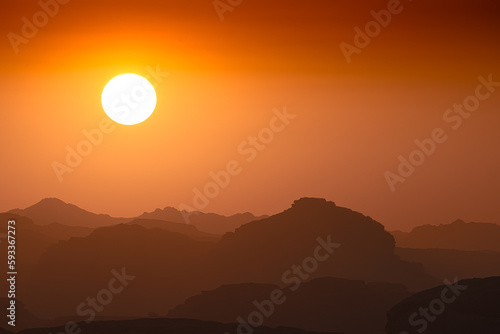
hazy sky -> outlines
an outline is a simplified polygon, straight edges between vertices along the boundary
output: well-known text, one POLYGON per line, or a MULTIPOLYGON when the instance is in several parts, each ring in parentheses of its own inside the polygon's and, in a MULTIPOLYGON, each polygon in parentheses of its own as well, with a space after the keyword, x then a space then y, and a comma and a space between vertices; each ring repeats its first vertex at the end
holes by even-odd
POLYGON ((459 218, 469 221, 500 222, 499 139, 500 86, 479 87, 479 76, 500 83, 500 4, 492 0, 444 1, 420 0, 406 1, 246 0, 219 16, 211 0, 176 1, 166 0, 118 1, 74 0, 48 8, 52 16, 40 14, 43 6, 36 1, 4 0, 0 21, 2 39, 0 44, 1 176, 0 211, 30 205, 45 197, 56 197, 94 212, 128 217, 166 206, 193 205, 195 187, 202 192, 212 179, 210 173, 226 169, 229 164, 234 172, 227 186, 206 201, 200 210, 225 214, 248 211, 258 214, 272 214, 286 209, 293 200, 305 196, 323 197, 373 217, 391 229, 407 229, 421 223, 447 223, 459 218), (116 125, 101 137, 96 134, 91 153, 81 159, 70 172, 57 175, 53 163, 66 165, 67 149, 76 150, 87 139, 83 132, 98 129, 105 116, 100 101, 102 89, 111 78, 123 73, 136 73, 147 77, 156 87, 159 102, 153 115, 142 124, 131 126, 116 125), (430 139, 434 131, 442 141, 404 181, 388 185, 385 172, 398 173, 399 156, 409 159, 417 140, 430 139), (366 24, 374 20, 374 10, 386 26, 369 24, 369 40, 355 39, 355 27, 365 32, 366 24), (448 110, 465 101, 473 111, 460 113, 448 110), (286 108, 291 117, 284 120, 273 119, 286 108), (348 62, 342 48, 355 49, 348 62), (392 10, 390 23, 380 10, 392 10), (29 28, 35 18, 37 32, 29 28), (164 73, 151 76, 152 68, 164 73))

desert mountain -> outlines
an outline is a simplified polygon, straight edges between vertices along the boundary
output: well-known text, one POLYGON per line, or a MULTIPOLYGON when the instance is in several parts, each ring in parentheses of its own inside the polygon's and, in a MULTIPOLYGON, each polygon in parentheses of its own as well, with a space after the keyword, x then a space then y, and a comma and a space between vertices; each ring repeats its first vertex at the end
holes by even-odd
POLYGON ((142 226, 149 229, 152 228, 156 228, 172 232, 183 234, 195 240, 217 241, 220 239, 220 235, 213 234, 199 231, 194 225, 182 223, 178 223, 161 220, 151 219, 144 219, 138 218, 133 220, 128 224, 142 226))
MULTIPOLYGON (((49 231, 45 231, 43 227, 37 225, 29 218, 10 213, 0 213, 0 221, 4 222, 5 230, 1 232, 5 234, 0 245, 2 252, 0 256, 3 258, 7 256, 7 246, 8 246, 6 233, 7 231, 7 223, 10 219, 15 221, 15 235, 12 235, 16 240, 18 246, 16 249, 17 260, 24 265, 28 265, 35 264, 46 249, 52 244, 58 242, 57 235, 61 236, 64 232, 59 233, 57 232, 52 236, 49 231), (18 247, 22 236, 22 247, 18 247)), ((6 259, 2 264, 7 262, 6 259)))
MULTIPOLYGON (((34 314, 41 318, 50 318, 75 315, 80 304, 106 288, 110 280, 123 270, 129 276, 136 276, 123 291, 112 298, 117 300, 104 308, 98 315, 103 317, 120 315, 126 317, 144 316, 151 312, 162 315, 188 298, 204 290, 212 290, 223 284, 252 283, 268 283, 283 287, 303 283, 318 277, 334 277, 371 282, 381 282, 403 284, 414 290, 437 285, 439 281, 426 274, 422 265, 403 261, 394 254, 394 239, 379 223, 370 218, 322 199, 304 198, 294 202, 290 209, 268 218, 247 223, 232 233, 228 233, 218 242, 193 237, 159 228, 148 228, 134 224, 122 224, 95 229, 90 235, 57 242, 48 247, 34 269, 32 278, 20 292, 19 297, 34 314)), ((138 223, 157 225, 165 222, 139 220, 138 223)))
POLYGON ((110 281, 119 276, 134 277, 120 293, 114 297, 118 300, 106 308, 98 315, 142 316, 152 311, 166 310, 181 302, 187 297, 195 293, 204 286, 204 277, 200 275, 201 258, 214 243, 206 241, 198 241, 181 234, 157 229, 149 229, 137 225, 121 224, 97 229, 85 238, 74 238, 52 245, 43 255, 34 271, 33 278, 21 292, 19 298, 24 301, 28 308, 38 316, 50 318, 75 315, 77 306, 89 296, 94 296, 103 289, 107 288, 110 281), (57 294, 52 293, 57 290, 57 294))
MULTIPOLYGON (((36 224, 45 225, 56 223, 73 226, 87 227, 94 228, 132 222, 135 218, 120 218, 112 217, 106 214, 96 214, 80 208, 72 204, 67 203, 55 198, 47 198, 31 206, 24 209, 15 209, 8 212, 28 217, 33 220, 36 224)), ((219 215, 212 213, 191 212, 180 211, 171 207, 167 207, 160 209, 148 213, 146 212, 136 218, 161 221, 165 221, 173 227, 172 223, 186 224, 188 216, 189 224, 194 225, 199 231, 211 234, 220 235, 229 232, 242 225, 251 221, 267 217, 268 216, 255 216, 250 213, 237 214, 230 216, 219 215)))
POLYGON ((440 282, 427 275, 421 265, 403 261, 394 254, 395 243, 392 235, 385 231, 381 224, 362 214, 336 205, 323 199, 304 198, 294 202, 292 207, 283 212, 262 220, 251 222, 240 227, 233 233, 226 234, 211 253, 208 260, 213 276, 221 277, 221 284, 244 283, 248 282, 261 283, 287 284, 301 274, 289 272, 293 265, 306 266, 313 269, 302 269, 304 280, 326 276, 374 282, 382 282, 401 283, 413 289, 429 287, 440 282), (315 266, 313 257, 322 257, 325 261, 317 261, 315 266))
POLYGON ((447 278, 456 276, 461 279, 465 279, 483 277, 500 276, 500 252, 484 251, 469 251, 438 249, 418 249, 396 248, 395 252, 401 259, 411 262, 417 262, 423 264, 425 271, 429 274, 442 280, 447 278))
POLYGON ((399 334, 404 333, 415 334, 419 333, 434 334, 495 334, 500 332, 500 277, 463 280, 456 282, 451 276, 446 284, 413 295, 399 303, 390 310, 388 314, 387 334, 399 334))
MULTIPOLYGON (((0 221, 5 222, 5 226, 7 226, 6 222, 10 220, 15 220, 15 236, 17 244, 16 251, 16 261, 19 268, 22 268, 23 275, 18 278, 22 283, 30 274, 33 267, 39 260, 42 255, 51 245, 56 243, 60 240, 66 240, 73 236, 84 236, 89 234, 92 230, 88 228, 72 227, 54 223, 44 226, 35 224, 31 219, 11 213, 0 213, 0 221)), ((7 239, 3 239, 6 241, 0 243, 0 247, 1 251, 0 258, 5 260, 1 263, 7 263, 8 246, 7 239)), ((1 288, 4 284, 3 280, 0 286, 1 288)))
MULTIPOLYGON (((0 219, 5 225, 5 232, 7 232, 7 223, 10 219, 15 221, 15 234, 16 248, 16 252, 15 265, 21 274, 17 276, 16 284, 18 291, 22 291, 26 286, 32 274, 34 269, 41 257, 48 248, 59 241, 68 239, 72 236, 84 236, 90 234, 91 229, 61 225, 55 223, 43 226, 35 224, 31 219, 11 213, 0 213, 0 219)), ((0 243, 0 259, 3 263, 7 264, 8 249, 9 245, 6 234, 4 234, 0 243)), ((25 323, 29 325, 33 324, 32 318, 27 311, 21 310, 20 316, 25 315, 25 323)), ((8 291, 7 282, 5 279, 0 282, 0 289, 3 291, 8 291)), ((18 301, 23 300, 18 297, 18 301)))
POLYGON ((163 209, 157 209, 152 212, 146 212, 139 216, 138 218, 161 220, 179 223, 186 223, 187 220, 200 231, 221 235, 227 232, 232 232, 238 227, 251 221, 267 218, 267 216, 255 216, 250 213, 243 213, 230 216, 224 216, 212 213, 193 212, 189 213, 184 211, 180 211, 172 207, 166 207, 163 209))
POLYGON ((410 233, 398 232, 393 234, 396 239, 397 246, 403 248, 410 248, 429 249, 433 248, 463 250, 472 251, 488 251, 488 250, 500 252, 500 225, 489 223, 467 223, 461 220, 458 220, 452 223, 436 226, 430 225, 426 225, 415 227, 410 233))
POLYGON ((319 278, 305 283, 294 291, 289 287, 282 290, 277 285, 261 284, 243 284, 222 286, 212 291, 206 291, 189 299, 168 313, 168 317, 183 318, 192 318, 227 323, 236 322, 239 317, 248 322, 252 320, 251 314, 257 311, 266 316, 264 325, 272 327, 281 326, 294 327, 317 331, 333 331, 354 334, 385 334, 386 316, 387 311, 400 301, 410 295, 404 286, 385 283, 369 283, 333 278, 319 278), (282 296, 275 299, 280 303, 276 304, 270 302, 273 291, 282 291, 282 296))
POLYGON ((38 224, 45 225, 52 223, 57 223, 71 226, 90 227, 98 227, 123 223, 130 221, 132 219, 124 218, 115 218, 105 214, 96 214, 80 208, 72 204, 67 203, 55 198, 46 198, 35 204, 24 209, 15 209, 8 212, 25 216, 30 218, 38 224))

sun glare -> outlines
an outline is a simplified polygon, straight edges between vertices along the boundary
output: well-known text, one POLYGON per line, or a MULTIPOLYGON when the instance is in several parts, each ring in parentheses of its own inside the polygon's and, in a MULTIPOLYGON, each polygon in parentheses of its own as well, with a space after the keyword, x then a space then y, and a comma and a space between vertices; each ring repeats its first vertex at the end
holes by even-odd
POLYGON ((157 99, 155 89, 149 81, 139 75, 133 74, 122 74, 110 80, 103 90, 101 99, 103 108, 106 114, 114 121, 120 124, 127 125, 133 125, 141 123, 151 116, 156 106, 157 99))

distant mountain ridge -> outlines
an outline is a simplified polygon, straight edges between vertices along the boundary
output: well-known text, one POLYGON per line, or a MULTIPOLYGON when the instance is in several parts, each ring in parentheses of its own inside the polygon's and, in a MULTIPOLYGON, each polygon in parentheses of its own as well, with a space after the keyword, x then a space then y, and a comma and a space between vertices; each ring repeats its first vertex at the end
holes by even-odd
POLYGON ((35 204, 24 209, 14 209, 7 212, 13 213, 30 218, 36 223, 42 225, 47 225, 53 223, 57 223, 70 226, 92 227, 93 228, 110 225, 125 223, 131 220, 131 218, 116 218, 106 214, 96 214, 80 208, 78 206, 68 203, 56 198, 45 198, 35 204))
MULTIPOLYGON (((152 311, 162 315, 188 298, 204 290, 216 288, 224 284, 253 283, 268 283, 280 286, 297 284, 298 274, 290 269, 296 264, 305 266, 304 261, 315 261, 310 256, 318 256, 322 258, 321 262, 303 278, 304 284, 310 280, 322 277, 334 277, 362 281, 404 284, 414 291, 423 288, 436 285, 439 281, 426 274, 420 264, 403 261, 394 254, 394 240, 381 224, 358 212, 338 206, 323 199, 303 198, 294 202, 290 208, 269 218, 250 222, 240 227, 233 233, 227 233, 218 241, 196 239, 185 234, 128 223, 98 228, 86 237, 74 238, 51 245, 43 255, 33 272, 32 278, 20 292, 20 298, 29 310, 41 318, 67 316, 69 311, 82 300, 98 291, 113 269, 126 268, 127 273, 138 276, 121 295, 127 298, 102 312, 101 316, 143 316, 152 311), (328 250, 332 242, 342 245, 332 253, 328 250), (60 293, 52 294, 56 288, 60 293)), ((138 220, 142 224, 162 224, 162 221, 138 220)))
POLYGON ((467 279, 479 277, 485 277, 500 276, 500 252, 488 251, 472 251, 441 249, 420 249, 396 248, 395 253, 402 259, 406 261, 413 262, 422 263, 427 273, 442 280, 451 277, 459 276, 462 279, 467 279))
POLYGON ((500 225, 492 223, 474 223, 476 222, 467 223, 461 220, 456 220, 450 224, 432 225, 424 225, 416 227, 410 232, 403 232, 397 231, 392 233, 395 238, 397 247, 403 248, 424 249, 448 249, 470 251, 493 251, 500 252, 500 225))
POLYGON ((137 218, 128 223, 130 225, 138 225, 149 229, 156 228, 167 231, 183 234, 195 240, 216 241, 220 240, 220 235, 203 232, 199 231, 194 225, 189 224, 172 222, 163 220, 151 219, 137 218))
MULTIPOLYGON (((4 222, 12 219, 16 221, 16 233, 20 236, 22 236, 23 246, 17 249, 19 257, 17 260, 24 265, 36 263, 45 250, 51 245, 61 240, 67 240, 73 237, 84 237, 89 235, 94 230, 90 228, 70 226, 54 223, 43 226, 34 223, 30 218, 11 213, 0 213, 0 220, 4 222)), ((0 257, 7 255, 7 248, 1 253, 0 257)), ((5 243, 2 246, 0 242, 0 247, 5 247, 9 244, 5 243)))
POLYGON ((188 213, 180 211, 172 207, 167 206, 163 209, 157 209, 152 212, 146 212, 136 218, 154 219, 157 220, 163 220, 178 223, 186 223, 186 217, 189 216, 189 223, 197 227, 200 231, 217 234, 222 234, 233 231, 240 226, 251 221, 263 219, 269 217, 265 215, 261 216, 256 216, 248 212, 236 214, 229 216, 224 216, 213 213, 196 212, 188 213))
MULTIPOLYGON (((56 198, 46 198, 33 205, 23 209, 14 209, 7 212, 30 218, 38 225, 48 225, 54 223, 70 226, 74 226, 95 228, 119 224, 128 223, 136 219, 146 219, 160 221, 165 221, 170 223, 186 224, 185 216, 187 214, 172 207, 167 207, 150 212, 145 212, 137 217, 113 217, 107 214, 96 214, 56 198)), ((268 217, 266 216, 255 216, 249 212, 227 216, 211 213, 193 212, 188 214, 190 223, 200 231, 212 234, 222 235, 227 232, 232 232, 236 228, 251 221, 268 217)))
MULTIPOLYGON (((360 324, 348 325, 354 321, 349 316, 361 305, 366 311, 366 319, 375 334, 381 333, 387 309, 410 292, 414 292, 441 284, 443 278, 452 278, 460 274, 469 277, 497 273, 489 266, 495 266, 500 259, 496 254, 440 250, 432 251, 396 248, 394 238, 381 224, 370 217, 321 198, 299 198, 287 209, 270 217, 249 221, 222 236, 201 231, 195 225, 167 220, 182 217, 182 212, 170 207, 143 214, 140 218, 114 218, 107 215, 97 215, 56 199, 46 199, 20 212, 39 216, 49 225, 37 225, 37 220, 10 213, 0 214, 5 220, 15 218, 25 245, 19 251, 24 275, 19 275, 19 299, 34 316, 44 319, 74 316, 74 307, 90 296, 95 296, 110 279, 112 270, 123 271, 135 278, 111 306, 100 313, 103 318, 122 317, 136 318, 154 314, 164 316, 170 310, 186 305, 170 315, 189 318, 198 316, 192 303, 204 290, 213 293, 207 304, 221 296, 238 297, 238 286, 288 289, 292 286, 302 286, 290 298, 290 302, 275 314, 277 320, 266 325, 290 326, 312 330, 329 330, 357 334, 366 331, 360 324), (43 208, 57 211, 60 206, 65 210, 57 219, 76 217, 73 223, 99 217, 105 220, 125 219, 125 222, 93 228, 64 225, 54 221, 43 208), (352 293, 336 308, 343 292, 352 290, 360 293, 352 293), (217 288, 228 285, 236 288, 227 293, 217 288), (309 322, 301 318, 302 313, 315 320, 309 322), (343 314, 346 304, 354 309, 343 314), (286 321, 278 321, 281 311, 286 321)), ((459 221, 452 224, 451 237, 464 228, 473 239, 481 235, 483 244, 497 231, 494 224, 466 223, 459 221)), ((258 218, 250 214, 242 214, 229 217, 200 213, 190 215, 213 228, 236 226, 237 219, 258 218)), ((241 310, 249 304, 228 304, 220 309, 241 310)), ((224 322, 230 320, 216 317, 203 319, 224 322)), ((7 254, 4 242, 2 254, 7 254)), ((5 282, 0 285, 4 290, 5 282)))

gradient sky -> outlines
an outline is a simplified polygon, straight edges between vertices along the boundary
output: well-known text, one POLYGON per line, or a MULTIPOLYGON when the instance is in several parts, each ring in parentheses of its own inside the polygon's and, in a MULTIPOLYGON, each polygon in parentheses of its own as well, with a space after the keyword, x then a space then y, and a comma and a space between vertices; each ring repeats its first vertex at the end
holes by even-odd
POLYGON ((248 211, 258 214, 272 214, 286 209, 293 200, 305 196, 323 197, 371 216, 391 229, 407 230, 415 225, 447 223, 459 218, 468 221, 500 222, 498 203, 500 197, 499 160, 500 87, 455 131, 442 118, 446 110, 475 92, 479 75, 500 81, 500 3, 490 0, 401 1, 402 11, 348 64, 338 44, 345 42, 353 45, 354 29, 374 20, 369 11, 387 9, 387 1, 351 1, 245 0, 221 21, 210 0, 177 1, 167 0, 118 1, 74 0, 60 6, 59 12, 15 53, 7 34, 21 34, 24 16, 30 20, 41 9, 37 1, 4 0, 0 21, 2 39, 0 44, 1 176, 0 211, 26 207, 45 197, 56 197, 91 211, 119 216, 134 216, 161 206, 193 205, 194 188, 202 189, 210 180, 209 172, 222 170, 231 159, 240 162, 242 170, 202 211, 226 214, 248 211), (65 174, 61 183, 53 170, 54 161, 65 163, 67 145, 73 148, 85 138, 81 131, 96 129, 105 117, 100 101, 102 89, 110 79, 125 72, 148 76, 148 66, 170 73, 156 88, 159 102, 153 116, 136 126, 115 126, 72 173, 65 174), (443 128, 450 137, 393 193, 384 178, 385 171, 397 172, 399 155, 407 157, 416 148, 414 140, 428 138, 436 127, 443 128), (249 163, 237 150, 240 144, 269 125, 274 109, 285 108, 297 117, 249 163))

